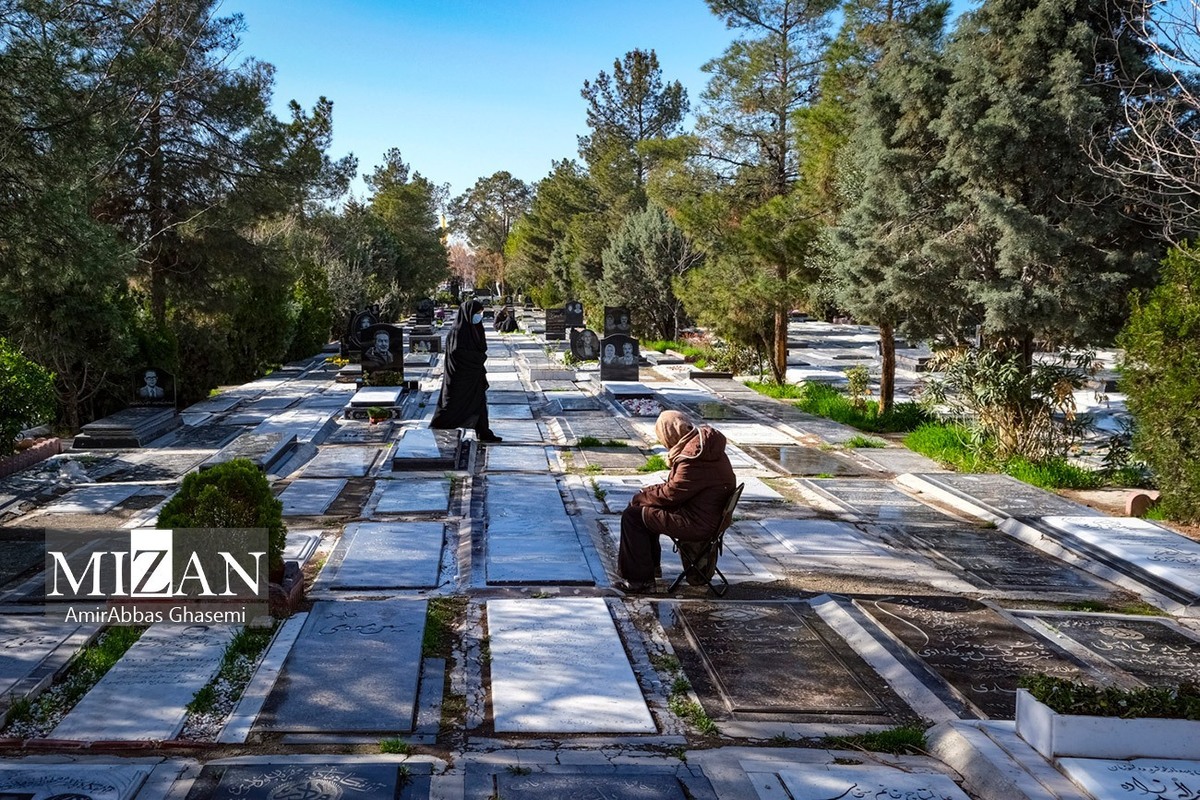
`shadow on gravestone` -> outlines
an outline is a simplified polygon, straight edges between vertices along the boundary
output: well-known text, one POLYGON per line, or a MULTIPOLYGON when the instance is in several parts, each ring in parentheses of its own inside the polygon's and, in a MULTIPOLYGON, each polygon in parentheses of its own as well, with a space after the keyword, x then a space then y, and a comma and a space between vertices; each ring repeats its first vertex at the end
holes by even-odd
POLYGON ((567 301, 564 307, 565 321, 566 326, 572 328, 580 328, 584 327, 584 308, 582 302, 575 300, 567 301))

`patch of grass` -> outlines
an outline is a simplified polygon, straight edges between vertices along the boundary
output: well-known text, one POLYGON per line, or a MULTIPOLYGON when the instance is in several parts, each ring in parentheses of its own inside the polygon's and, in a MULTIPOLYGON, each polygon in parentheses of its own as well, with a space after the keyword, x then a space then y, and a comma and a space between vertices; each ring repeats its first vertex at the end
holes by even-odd
POLYGON ((221 697, 217 690, 217 685, 224 685, 225 694, 235 700, 240 697, 252 675, 251 668, 271 642, 276 625, 255 628, 244 627, 237 632, 227 647, 216 675, 211 682, 198 690, 186 707, 187 712, 195 714, 212 713, 221 697))
POLYGON ((465 614, 468 600, 464 597, 434 597, 429 600, 427 607, 427 615, 422 644, 422 657, 448 658, 451 654, 454 638, 454 631, 465 614))
POLYGON ((879 415, 877 401, 865 401, 858 406, 835 388, 825 384, 810 382, 797 385, 753 382, 745 384, 758 392, 777 399, 793 400, 796 406, 807 413, 831 419, 867 432, 904 432, 911 431, 931 420, 929 413, 916 403, 897 403, 885 414, 879 415))
POLYGON ((690 681, 685 676, 679 675, 672 683, 670 694, 685 694, 690 691, 691 687, 690 681))
POLYGON ((772 382, 763 382, 749 381, 744 385, 762 394, 777 399, 801 399, 806 395, 802 384, 779 384, 772 382))
POLYGON ((1003 468, 1005 473, 1020 480, 1045 489, 1090 489, 1100 487, 1104 482, 1103 477, 1100 473, 1085 469, 1069 463, 1065 458, 1055 458, 1037 462, 1031 462, 1022 458, 1014 458, 1006 462, 1003 468))
POLYGON ((603 473, 603 469, 600 465, 596 464, 589 464, 583 468, 583 474, 593 475, 597 475, 603 473))
POLYGON ((663 456, 657 454, 650 457, 644 465, 638 468, 637 472, 646 473, 667 470, 669 466, 663 456))
POLYGON ((845 442, 845 448, 883 448, 887 446, 885 442, 875 438, 859 435, 855 435, 845 442))
POLYGON ((900 755, 916 755, 925 754, 927 745, 925 731, 921 726, 905 725, 881 731, 842 737, 835 736, 823 738, 822 742, 825 747, 847 749, 856 749, 900 755))
POLYGON ((385 754, 399 754, 407 756, 412 754, 412 748, 411 744, 398 738, 388 738, 379 741, 379 752, 385 754))
POLYGON ((485 665, 490 665, 492 658, 490 647, 490 637, 484 636, 480 643, 480 662, 485 665))
POLYGON ((443 695, 441 708, 442 728, 451 729, 461 726, 466 719, 467 703, 465 695, 458 693, 448 693, 443 695))
POLYGON ((621 448, 628 447, 628 442, 613 439, 603 440, 593 436, 583 436, 578 441, 577 446, 582 448, 589 447, 600 447, 621 448))
POLYGON ((1141 717, 1200 720, 1200 687, 1193 683, 1185 683, 1175 687, 1142 687, 1128 690, 1115 687, 1097 687, 1077 681, 1037 674, 1023 676, 1019 682, 1020 686, 1029 690, 1034 697, 1055 711, 1062 714, 1114 717, 1129 719, 1141 717))
POLYGON ((687 756, 686 747, 682 746, 678 746, 667 751, 668 755, 675 758, 683 763, 687 763, 687 756))
POLYGON ((607 495, 607 491, 601 488, 596 480, 593 478, 591 482, 594 497, 599 501, 603 502, 607 495))
POLYGON ((680 671, 681 667, 680 661, 676 656, 667 654, 655 654, 650 656, 650 660, 653 666, 659 671, 669 673, 675 673, 680 671))
POLYGON ((903 443, 908 448, 938 462, 943 465, 965 472, 979 472, 988 470, 990 463, 971 448, 971 431, 964 426, 951 424, 927 423, 920 426, 906 436, 903 443))
POLYGON ((688 699, 686 695, 678 694, 670 697, 668 701, 668 708, 677 716, 693 725, 699 732, 705 735, 714 735, 718 733, 718 728, 699 703, 688 699))
POLYGON ((1167 616, 1166 612, 1148 603, 1138 600, 1114 604, 1097 601, 1089 601, 1085 600, 1069 602, 1063 605, 1063 610, 1091 613, 1110 613, 1146 616, 1167 616))
POLYGON ((768 741, 769 744, 776 747, 784 747, 796 745, 800 740, 798 739, 794 739, 785 733, 780 733, 771 737, 768 741))

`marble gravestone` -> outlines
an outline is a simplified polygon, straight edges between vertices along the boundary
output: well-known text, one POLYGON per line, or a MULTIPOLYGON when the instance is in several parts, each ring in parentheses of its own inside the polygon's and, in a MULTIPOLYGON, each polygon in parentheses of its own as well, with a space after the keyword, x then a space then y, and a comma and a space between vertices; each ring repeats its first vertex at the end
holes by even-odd
POLYGON ((445 525, 439 522, 402 522, 398 523, 364 522, 353 523, 347 527, 340 546, 342 557, 329 584, 332 589, 345 590, 431 588, 437 585, 445 525))
POLYGON ((561 308, 547 308, 545 312, 545 329, 544 338, 548 341, 561 341, 566 339, 565 311, 561 308))
POLYGON ((69 764, 30 764, 9 763, 0 765, 0 798, 7 800, 132 800, 154 768, 151 764, 110 765, 77 763, 69 764))
POLYGON ((1145 758, 1122 761, 1101 759, 1063 758, 1058 761, 1059 767, 1072 781, 1085 790, 1096 800, 1191 800, 1200 797, 1200 761, 1164 760, 1145 758))
POLYGON ((573 328, 570 335, 572 356, 581 361, 593 361, 598 359, 601 351, 599 338, 593 331, 586 329, 577 330, 573 328))
POLYGON ((41 617, 26 617, 6 614, 0 616, 0 697, 18 684, 39 671, 43 663, 65 642, 73 636, 80 627, 79 623, 66 623, 41 617))
POLYGON ((795 606, 780 604, 699 604, 680 604, 677 611, 689 640, 693 644, 729 712, 877 715, 886 713, 885 709, 795 606))
POLYGON ((351 758, 330 757, 319 763, 303 763, 281 759, 271 763, 206 764, 184 800, 407 800, 428 797, 430 780, 428 764, 401 765, 394 763, 372 763, 351 758))
POLYGON ((661 774, 624 775, 602 774, 552 774, 540 773, 524 775, 506 771, 495 775, 495 793, 491 796, 508 800, 559 800, 564 797, 573 800, 691 800, 698 797, 691 786, 686 791, 677 776, 661 774))
POLYGON ((411 335, 409 343, 409 352, 415 354, 436 354, 441 352, 441 337, 437 335, 411 335))
POLYGON ((426 600, 386 600, 382 601, 320 601, 315 604, 291 650, 258 722, 267 730, 388 734, 412 732, 427 604, 426 600))
POLYGON ((141 406, 162 406, 174 408, 176 404, 176 388, 173 376, 165 370, 157 367, 149 366, 136 372, 132 379, 132 388, 130 405, 141 406))
POLYGON ((253 434, 249 433, 240 436, 209 459, 200 465, 199 469, 204 470, 237 459, 247 459, 263 472, 268 472, 285 458, 297 444, 297 438, 295 434, 286 435, 278 433, 253 434))
POLYGON ((394 372, 403 377, 404 358, 403 345, 403 330, 399 326, 383 323, 378 323, 360 331, 360 339, 365 344, 362 353, 362 366, 364 374, 368 375, 374 372, 394 372))
POLYGON ((584 308, 582 302, 575 300, 568 300, 564 307, 564 324, 569 328, 582 328, 584 325, 584 308))
POLYGON ((908 771, 880 766, 829 764, 782 770, 777 775, 792 800, 832 800, 836 798, 886 798, 890 800, 968 800, 967 795, 947 776, 935 773, 908 771))
POLYGON ((909 649, 915 656, 985 715, 993 719, 1012 719, 1015 712, 1015 695, 1020 676, 1040 672, 1055 677, 1078 679, 1082 674, 1080 667, 1065 655, 1025 630, 1019 628, 990 608, 976 601, 958 597, 890 597, 874 600, 856 600, 856 604, 909 649))
POLYGON ((1200 683, 1200 641, 1179 628, 1157 619, 1121 617, 1095 614, 1039 614, 1030 612, 1021 615, 1035 620, 1057 637, 1063 637, 1084 648, 1094 656, 1127 672, 1149 686, 1173 687, 1182 682, 1200 683))
POLYGON ((639 346, 637 340, 626 334, 607 335, 601 342, 600 375, 601 381, 637 381, 639 377, 639 346))
POLYGON ((631 327, 629 310, 625 307, 612 307, 606 306, 604 312, 604 324, 603 333, 606 338, 612 335, 622 334, 627 336, 631 335, 631 327))

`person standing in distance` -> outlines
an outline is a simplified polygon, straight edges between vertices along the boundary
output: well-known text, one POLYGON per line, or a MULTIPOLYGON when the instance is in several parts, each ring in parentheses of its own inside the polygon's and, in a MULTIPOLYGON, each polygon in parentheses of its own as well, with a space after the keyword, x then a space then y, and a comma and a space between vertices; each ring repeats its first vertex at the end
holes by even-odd
POLYGON ((487 346, 482 318, 483 305, 475 300, 466 300, 460 307, 447 341, 442 387, 436 412, 430 424, 434 429, 473 428, 480 442, 493 443, 503 441, 489 427, 486 394, 488 386, 485 367, 487 346))

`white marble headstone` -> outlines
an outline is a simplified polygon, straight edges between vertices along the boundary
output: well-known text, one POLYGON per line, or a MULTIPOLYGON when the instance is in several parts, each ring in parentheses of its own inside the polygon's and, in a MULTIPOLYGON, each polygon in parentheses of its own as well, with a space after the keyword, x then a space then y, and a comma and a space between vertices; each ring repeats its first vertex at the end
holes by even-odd
POLYGON ((948 776, 934 773, 911 772, 882 766, 815 765, 811 767, 783 770, 778 773, 792 800, 830 800, 834 798, 886 798, 890 800, 970 800, 948 776))
POLYGON ((1162 760, 1145 758, 1123 761, 1098 759, 1064 758, 1057 763, 1068 777, 1097 800, 1189 800, 1200 797, 1200 761, 1162 760))
POLYGON ((126 765, 108 765, 92 763, 69 764, 0 764, 0 797, 24 800, 132 800, 154 767, 148 764, 126 765))

